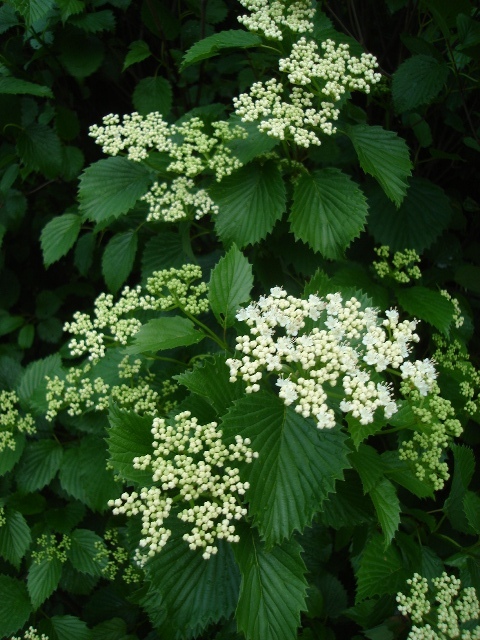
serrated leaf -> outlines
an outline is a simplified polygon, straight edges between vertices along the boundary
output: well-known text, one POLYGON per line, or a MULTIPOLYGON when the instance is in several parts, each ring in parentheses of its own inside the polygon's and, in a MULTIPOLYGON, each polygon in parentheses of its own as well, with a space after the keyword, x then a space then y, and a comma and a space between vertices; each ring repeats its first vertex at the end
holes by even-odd
POLYGON ((19 460, 25 447, 26 439, 25 435, 17 432, 12 435, 15 443, 15 448, 11 450, 8 446, 3 450, 0 456, 0 477, 12 470, 15 465, 19 460))
POLYGON ((19 630, 28 620, 32 611, 31 605, 26 586, 24 582, 5 575, 0 575, 0 633, 4 638, 19 630))
POLYGON ((30 567, 27 578, 27 587, 34 610, 36 610, 56 589, 59 583, 62 571, 62 564, 59 558, 55 557, 51 558, 45 558, 38 562, 34 561, 30 567))
POLYGON ((134 640, 133 636, 127 636, 127 625, 123 619, 115 617, 95 625, 92 629, 92 640, 134 640))
POLYGON ((454 458, 454 467, 453 478, 449 495, 444 505, 444 510, 448 517, 454 529, 466 533, 472 532, 463 507, 463 501, 475 469, 475 460, 473 452, 470 448, 466 446, 453 444, 451 447, 454 458))
POLYGON ((56 3, 60 9, 62 20, 64 22, 72 15, 82 12, 85 8, 85 3, 81 0, 56 0, 56 3))
POLYGON ((152 112, 160 112, 164 117, 170 113, 172 105, 172 89, 168 80, 160 76, 155 77, 147 77, 142 79, 135 87, 132 97, 132 101, 136 111, 144 116, 152 112))
POLYGON ((217 55, 226 49, 243 48, 247 48, 262 45, 262 40, 259 36, 243 30, 231 30, 220 32, 196 42, 184 55, 180 69, 182 71, 189 66, 202 60, 210 58, 217 55))
POLYGON ((13 316, 7 313, 3 313, 0 317, 0 336, 6 335, 15 331, 22 326, 24 322, 24 318, 21 316, 13 316))
POLYGON ((359 419, 355 418, 350 414, 346 414, 346 419, 348 427, 354 446, 358 449, 361 443, 370 436, 380 432, 387 422, 385 418, 377 415, 372 422, 365 425, 361 423, 359 419))
POLYGON ((41 233, 41 244, 44 263, 47 268, 52 264, 68 253, 68 252, 74 244, 76 240, 81 227, 82 221, 81 217, 75 214, 67 213, 60 216, 53 218, 43 229, 41 233))
POLYGON ((107 440, 110 457, 109 463, 122 478, 128 481, 137 483, 142 486, 151 482, 151 472, 133 468, 133 458, 143 456, 152 453, 152 416, 142 416, 122 410, 114 405, 109 410, 109 419, 110 427, 107 440))
POLYGON ((225 145, 240 162, 244 165, 248 163, 258 156, 270 151, 279 144, 279 140, 259 130, 257 122, 242 122, 239 116, 233 115, 228 119, 229 124, 233 126, 241 126, 248 134, 246 138, 237 138, 226 142, 225 145))
POLYGON ((355 472, 347 470, 345 473, 345 480, 336 483, 335 490, 322 505, 322 511, 320 515, 320 521, 325 525, 337 529, 344 527, 349 527, 374 521, 373 509, 371 500, 363 494, 361 483, 358 476, 355 472))
POLYGON ((304 576, 306 569, 301 556, 302 547, 294 540, 287 540, 267 551, 252 529, 241 535, 241 541, 233 548, 242 576, 242 580, 236 614, 238 629, 243 632, 247 640, 289 640, 296 636, 296 631, 300 623, 300 612, 306 610, 306 590, 307 584, 304 576))
POLYGON ((106 561, 105 557, 101 563, 99 557, 104 545, 102 538, 95 534, 93 531, 85 529, 76 529, 69 534, 70 545, 67 551, 67 558, 75 569, 80 572, 95 576, 100 576, 102 572, 102 565, 106 565, 106 561))
POLYGON ((181 235, 173 232, 159 232, 147 242, 142 257, 142 277, 144 280, 151 275, 155 271, 170 268, 179 268, 192 261, 190 256, 185 252, 181 235))
POLYGON ((222 353, 203 360, 195 366, 193 370, 175 376, 176 380, 183 385, 193 393, 203 397, 213 406, 218 415, 224 414, 234 401, 240 399, 244 394, 244 386, 239 379, 234 383, 229 382, 229 370, 225 363, 225 357, 222 353))
POLYGON ((233 613, 238 596, 240 577, 232 552, 231 546, 219 540, 218 553, 204 561, 200 550, 191 551, 181 537, 172 537, 164 548, 146 566, 146 571, 154 586, 161 596, 167 612, 166 619, 161 628, 165 637, 174 637, 178 635, 185 637, 197 637, 207 625, 229 616, 233 613))
POLYGON ((222 429, 226 440, 233 439, 238 434, 252 441, 252 449, 260 454, 251 464, 243 464, 242 470, 245 477, 251 484, 248 492, 249 512, 268 546, 274 545, 291 536, 294 530, 302 530, 309 524, 329 493, 334 490, 336 480, 343 478, 343 471, 351 466, 347 458, 349 449, 346 443, 347 436, 337 429, 329 430, 318 430, 312 420, 306 420, 291 407, 286 407, 281 399, 271 393, 261 392, 242 397, 223 418, 222 429))
POLYGON ((53 640, 91 640, 91 632, 88 628, 85 622, 76 617, 68 615, 63 616, 53 616, 50 620, 55 635, 53 640))
POLYGON ((0 527, 0 555, 14 566, 18 571, 20 563, 26 552, 31 542, 30 528, 22 514, 14 510, 6 509, 3 515, 5 520, 0 527))
POLYGON ((384 462, 385 470, 385 475, 394 482, 406 488, 412 494, 420 498, 433 497, 433 490, 431 485, 421 480, 412 472, 412 468, 406 460, 399 460, 398 451, 387 451, 382 454, 382 458, 384 462))
POLYGON ((266 237, 272 230, 277 220, 281 219, 286 207, 286 194, 284 182, 277 166, 273 161, 263 163, 255 162, 250 163, 211 187, 209 193, 219 208, 219 212, 216 218, 216 231, 225 244, 234 242, 241 248, 253 244, 266 237))
POLYGON ((112 31, 115 27, 115 16, 111 10, 106 9, 98 11, 86 13, 80 16, 76 16, 69 22, 72 24, 88 33, 98 33, 104 31, 112 31))
POLYGON ((240 304, 249 301, 253 282, 252 268, 246 257, 234 244, 227 253, 218 263, 213 270, 210 279, 208 296, 211 308, 218 321, 225 327, 233 326, 235 319, 235 314, 240 304))
POLYGON ((111 292, 116 293, 124 283, 130 274, 132 270, 136 254, 138 241, 138 236, 135 230, 133 229, 114 235, 110 240, 104 251, 102 259, 102 271, 106 284, 111 292))
POLYGON ((18 25, 19 23, 14 7, 8 4, 4 3, 0 8, 0 34, 2 34, 12 27, 18 25))
POLYGON ((109 218, 117 218, 129 211, 134 205, 147 191, 151 181, 150 171, 140 163, 136 163, 122 157, 112 157, 95 162, 83 172, 80 178, 79 196, 80 210, 86 219, 90 219, 98 223, 105 221, 109 218))
POLYGON ((357 451, 353 452, 349 457, 353 467, 359 475, 362 483, 364 495, 370 491, 383 479, 384 473, 384 464, 379 454, 373 447, 361 443, 357 451))
POLYGON ((53 7, 53 0, 12 0, 11 3, 24 19, 27 27, 30 27, 35 22, 42 19, 53 7))
POLYGON ((22 129, 17 139, 17 149, 20 157, 28 169, 42 172, 48 178, 54 178, 61 172, 62 156, 62 150, 60 140, 57 134, 48 125, 39 123, 33 123, 22 129))
POLYGON ((392 86, 392 95, 396 112, 401 113, 429 103, 440 93, 443 88, 449 72, 448 65, 432 56, 421 54, 407 59, 400 65, 393 75, 392 86))
POLYGON ((86 276, 93 262, 93 256, 96 240, 94 232, 90 232, 82 235, 76 244, 74 255, 74 263, 79 272, 82 276, 86 276))
POLYGON ((468 522, 470 526, 475 532, 475 533, 480 535, 480 497, 475 493, 471 491, 467 491, 464 497, 463 502, 463 509, 467 518, 468 522))
POLYGON ((394 485, 388 479, 384 478, 372 488, 369 493, 375 508, 384 536, 384 546, 387 547, 393 538, 397 530, 400 523, 400 503, 394 485))
POLYGON ((392 131, 388 131, 379 126, 372 126, 365 124, 360 124, 346 128, 346 132, 353 144, 363 171, 376 179, 389 199, 398 207, 404 199, 408 186, 407 179, 411 174, 412 164, 410 160, 408 147, 405 141, 392 131))
POLYGON ((196 329, 194 324, 189 319, 176 316, 172 317, 164 317, 151 320, 141 327, 141 328, 135 335, 133 339, 133 344, 126 348, 126 353, 133 354, 146 353, 175 348, 183 346, 188 346, 200 342, 206 335, 196 329))
POLYGON ((364 227, 368 209, 365 197, 358 186, 349 176, 334 168, 327 168, 313 173, 302 175, 294 185, 293 203, 290 218, 291 228, 296 238, 304 241, 313 249, 322 254, 325 258, 334 259, 341 258, 345 249, 360 233, 364 227))
POLYGON ((51 481, 59 469, 62 460, 63 452, 62 446, 55 440, 51 439, 45 439, 33 442, 28 442, 18 467, 16 476, 19 489, 25 493, 37 491, 41 489, 51 481))
POLYGON ((397 293, 397 298, 400 305, 410 315, 425 321, 430 324, 443 334, 448 335, 449 329, 453 319, 453 315, 455 311, 452 302, 443 296, 439 292, 420 286, 409 287, 411 288, 400 289, 397 293))
POLYGON ((151 52, 149 47, 147 43, 143 40, 138 40, 133 42, 129 46, 129 50, 125 58, 124 63, 122 68, 122 72, 132 65, 136 63, 140 62, 151 56, 151 52))
POLYGON ((433 243, 449 224, 452 214, 452 209, 448 198, 442 188, 425 179, 415 177, 410 180, 408 192, 398 211, 380 189, 372 189, 368 196, 369 208, 368 229, 379 244, 389 246, 392 252, 408 249, 414 249, 420 254, 433 243))
POLYGON ((53 93, 49 87, 40 85, 27 81, 13 77, 0 77, 0 94, 15 94, 13 95, 25 94, 43 97, 54 98, 53 93))
POLYGON ((383 536, 375 534, 366 545, 360 560, 359 568, 357 572, 357 585, 356 602, 378 595, 389 594, 395 594, 405 586, 405 580, 409 577, 402 558, 395 546, 391 545, 385 548, 383 536))

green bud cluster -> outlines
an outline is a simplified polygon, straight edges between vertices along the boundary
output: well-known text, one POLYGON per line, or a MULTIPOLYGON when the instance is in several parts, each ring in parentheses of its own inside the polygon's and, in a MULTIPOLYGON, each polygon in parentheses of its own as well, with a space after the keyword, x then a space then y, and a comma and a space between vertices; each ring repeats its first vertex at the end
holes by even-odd
POLYGON ((463 326, 465 320, 463 315, 461 311, 460 304, 457 298, 453 297, 446 289, 440 290, 440 294, 448 300, 452 302, 454 308, 453 319, 454 324, 457 329, 463 326))
POLYGON ((15 434, 22 433, 29 435, 33 435, 36 431, 34 419, 29 413, 21 414, 19 407, 19 400, 17 394, 12 391, 1 390, 0 393, 0 453, 7 449, 16 450, 15 434))
POLYGON ((62 535, 60 541, 52 534, 42 534, 36 541, 37 549, 32 552, 32 558, 35 563, 38 564, 44 560, 53 561, 51 560, 58 559, 62 563, 66 562, 67 558, 67 552, 71 546, 71 541, 68 535, 62 535))
POLYGON ((383 245, 374 249, 381 260, 377 262, 373 262, 373 266, 377 274, 381 278, 391 278, 398 282, 405 284, 421 278, 421 272, 419 267, 420 257, 416 251, 411 249, 407 249, 402 252, 399 251, 394 253, 392 258, 390 258, 390 247, 383 245))
POLYGON ((30 626, 24 633, 21 637, 19 636, 12 636, 10 640, 49 640, 49 638, 46 634, 42 633, 40 634, 34 626, 30 626))
POLYGON ((479 620, 480 612, 480 606, 474 587, 461 588, 461 581, 453 575, 449 575, 445 572, 439 577, 435 578, 430 581, 416 573, 407 582, 409 589, 407 594, 397 593, 396 599, 400 613, 410 619, 413 624, 407 640, 449 640, 458 638, 462 640, 480 639, 480 625, 473 624, 479 620))

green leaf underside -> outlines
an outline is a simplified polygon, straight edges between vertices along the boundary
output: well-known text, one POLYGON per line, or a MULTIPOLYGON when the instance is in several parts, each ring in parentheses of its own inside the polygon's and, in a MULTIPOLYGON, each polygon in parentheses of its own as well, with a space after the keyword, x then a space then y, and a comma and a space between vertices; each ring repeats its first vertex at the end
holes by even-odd
POLYGON ((360 601, 366 598, 384 594, 394 594, 405 588, 405 581, 408 577, 402 557, 394 545, 385 548, 383 535, 375 534, 367 544, 360 560, 360 565, 357 574, 357 587, 356 602, 360 601))
POLYGON ((212 272, 209 287, 209 299, 212 310, 218 321, 226 327, 233 325, 235 321, 235 314, 240 304, 249 300, 253 282, 252 266, 234 244, 226 255, 220 260, 212 272))
POLYGON ((130 274, 133 267, 137 249, 138 237, 136 231, 133 229, 122 233, 119 233, 112 237, 105 249, 102 259, 102 271, 107 285, 110 290, 115 293, 122 285, 130 274))
POLYGON ((54 98, 51 88, 13 77, 7 77, 0 77, 0 94, 25 94, 43 97, 54 98))
POLYGON ((408 248, 421 253, 430 246, 449 224, 452 214, 450 202, 443 189, 423 178, 413 177, 410 181, 408 192, 398 211, 380 189, 373 189, 368 198, 370 210, 368 222, 368 229, 379 244, 390 246, 391 251, 403 251, 408 248))
POLYGON ((230 30, 220 32, 201 40, 193 45, 186 53, 183 58, 181 66, 181 70, 202 60, 210 58, 218 54, 226 49, 243 48, 258 46, 262 44, 262 40, 259 36, 243 30, 230 30))
POLYGON ((363 124, 348 127, 347 133, 353 144, 361 166, 364 171, 372 176, 378 181, 388 198, 398 207, 405 196, 408 186, 407 179, 411 174, 412 165, 409 155, 409 150, 405 141, 392 131, 388 131, 379 126, 371 126, 363 124))
POLYGON ((138 483, 143 486, 151 482, 151 472, 134 469, 132 465, 134 457, 147 455, 152 453, 152 416, 141 416, 121 410, 117 406, 112 406, 109 413, 110 428, 108 432, 108 447, 110 455, 109 462, 117 473, 126 480, 138 483))
POLYGON ((22 514, 17 511, 11 510, 7 510, 4 515, 5 521, 0 527, 0 556, 7 560, 17 569, 19 569, 21 560, 29 546, 31 541, 31 537, 30 530, 26 521, 22 514))
POLYGON ((14 578, 4 575, 0 575, 0 635, 6 637, 20 629, 27 621, 31 613, 32 609, 27 590, 26 584, 14 578))
POLYGON ((401 113, 431 102, 442 90, 448 74, 448 66, 430 55, 418 54, 404 61, 394 73, 392 83, 392 94, 396 112, 401 113))
POLYGON ((252 463, 243 465, 243 472, 251 487, 248 492, 249 512, 267 545, 274 545, 291 536, 294 530, 301 530, 311 522, 313 516, 320 508, 328 493, 334 490, 335 480, 343 478, 343 471, 350 466, 347 456, 349 452, 345 434, 337 430, 318 430, 312 420, 306 420, 275 395, 265 392, 258 392, 238 400, 223 419, 222 426, 225 437, 232 440, 236 434, 250 438, 252 442, 251 447, 260 454, 252 463))
POLYGON ((349 176, 334 168, 328 168, 306 175, 302 175, 296 183, 294 189, 292 209, 290 217, 291 227, 296 238, 305 242, 313 249, 329 259, 341 258, 345 249, 360 233, 364 227, 368 209, 365 197, 358 186, 349 176))
POLYGON ((286 195, 285 186, 279 170, 275 163, 271 162, 260 163, 252 162, 210 188, 210 194, 219 208, 219 212, 216 218, 216 230, 223 242, 227 244, 234 242, 241 248, 265 238, 285 211, 286 203, 286 195))
POLYGON ((59 583, 62 571, 62 563, 57 557, 52 558, 47 558, 43 559, 39 562, 33 562, 29 570, 27 581, 28 590, 33 607, 36 609, 55 591, 59 583))
POLYGON ((229 370, 225 363, 225 356, 221 354, 217 354, 207 359, 203 360, 191 370, 174 377, 178 382, 186 387, 193 393, 205 398, 212 406, 219 415, 223 415, 231 406, 234 401, 243 397, 244 393, 244 385, 239 379, 234 383, 229 382, 229 370))
POLYGON ((164 317, 151 320, 141 327, 141 329, 134 335, 133 344, 126 349, 127 354, 134 354, 152 352, 180 347, 195 344, 201 341, 205 336, 202 332, 198 331, 193 323, 189 319, 180 317, 164 317))
POLYGON ((307 584, 304 575, 306 569, 300 554, 302 550, 299 544, 294 540, 287 541, 267 551, 252 529, 241 535, 241 541, 233 548, 242 576, 242 580, 236 614, 238 629, 245 634, 246 640, 289 640, 296 636, 296 630, 300 623, 300 611, 306 610, 305 597, 307 584))
POLYGON ((452 302, 443 296, 439 292, 420 286, 415 286, 410 288, 399 290, 397 294, 399 304, 412 316, 418 318, 427 322, 444 334, 448 334, 449 328, 453 319, 454 308, 452 302))
POLYGON ((41 244, 43 255, 44 263, 47 267, 61 258, 69 251, 74 244, 76 240, 81 227, 82 221, 81 217, 75 214, 66 213, 61 216, 52 219, 43 229, 41 235, 41 244))
POLYGON ((80 178, 79 196, 80 210, 85 217, 98 223, 112 217, 117 218, 131 209, 140 197, 146 193, 151 181, 150 171, 142 164, 133 162, 124 157, 112 157, 95 162, 83 172, 80 178))
POLYGON ((240 581, 240 576, 233 557, 231 546, 219 541, 219 552, 205 561, 200 550, 191 551, 181 537, 172 537, 164 548, 145 567, 154 587, 158 590, 167 609, 167 616, 163 626, 166 638, 179 633, 183 636, 196 637, 208 625, 232 614, 237 601, 240 581))

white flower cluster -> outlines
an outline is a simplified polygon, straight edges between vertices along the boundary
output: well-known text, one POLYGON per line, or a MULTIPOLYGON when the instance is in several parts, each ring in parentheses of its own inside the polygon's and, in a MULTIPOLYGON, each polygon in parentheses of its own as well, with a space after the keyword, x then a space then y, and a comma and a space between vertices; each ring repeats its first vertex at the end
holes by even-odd
POLYGON ((160 221, 173 222, 188 218, 200 219, 207 214, 215 214, 219 211, 205 190, 197 188, 193 178, 206 171, 213 172, 218 182, 243 165, 232 153, 226 144, 233 139, 247 137, 247 133, 242 126, 230 126, 228 122, 222 121, 212 124, 212 134, 205 133, 205 124, 196 116, 179 125, 168 125, 160 114, 155 112, 144 116, 135 113, 124 116, 121 123, 119 116, 111 114, 103 118, 103 126, 91 126, 89 135, 101 146, 104 153, 114 156, 126 150, 128 159, 139 162, 146 159, 151 151, 161 152, 169 154, 171 161, 166 168, 167 172, 180 175, 172 181, 156 182, 142 198, 149 206, 147 221, 160 221))
POLYGON ((225 447, 222 441, 222 433, 215 422, 202 426, 187 410, 175 416, 174 425, 168 425, 164 419, 155 418, 152 425, 153 453, 134 458, 133 468, 151 471, 154 485, 129 494, 125 492, 120 498, 109 502, 114 514, 142 515, 142 538, 134 560, 141 566, 163 548, 172 533, 163 523, 170 516, 173 504, 182 501, 188 503, 188 507, 176 513, 177 517, 184 522, 193 525, 191 531, 183 536, 192 551, 202 547, 204 559, 208 559, 218 551, 215 540, 224 539, 229 542, 239 542, 233 522, 245 516, 247 511, 238 501, 250 485, 241 481, 238 469, 227 463, 243 460, 249 463, 259 454, 250 449, 250 440, 236 436, 235 443, 225 447))
POLYGON ((14 436, 18 433, 23 433, 29 435, 33 435, 36 431, 34 418, 29 414, 21 415, 19 408, 19 400, 15 392, 4 390, 0 392, 0 453, 6 449, 15 450, 16 444, 14 436))
POLYGON ((253 84, 249 91, 232 100, 236 113, 244 122, 254 122, 260 120, 259 129, 276 138, 283 140, 291 137, 297 145, 309 148, 310 144, 321 145, 321 139, 317 134, 319 129, 324 135, 332 135, 337 131, 332 123, 338 119, 339 110, 335 105, 347 91, 359 90, 369 94, 371 85, 379 83, 381 76, 374 71, 378 64, 374 56, 363 53, 360 58, 350 55, 348 44, 337 45, 331 40, 327 40, 320 45, 324 52, 320 56, 317 43, 302 37, 292 46, 291 55, 279 61, 279 70, 287 74, 288 80, 292 86, 287 86, 274 79, 253 84), (306 85, 311 91, 305 90, 306 85), (288 98, 284 99, 286 93, 288 98))
POLYGON ((107 342, 127 345, 129 338, 137 333, 142 325, 134 313, 140 311, 169 311, 179 307, 190 314, 197 315, 208 310, 209 304, 205 295, 209 286, 203 282, 196 285, 191 284, 202 276, 201 268, 196 265, 187 264, 179 269, 172 268, 155 272, 147 281, 144 292, 140 286, 133 288, 125 287, 121 294, 120 299, 115 303, 112 295, 103 293, 95 300, 93 318, 87 314, 79 312, 74 314, 74 321, 65 324, 64 330, 75 335, 68 345, 72 356, 81 356, 87 353, 89 361, 96 363, 105 356, 107 342))
POLYGON ((311 21, 315 14, 315 10, 311 5, 311 0, 293 0, 289 2, 278 0, 271 1, 267 0, 239 0, 241 5, 251 12, 251 14, 238 17, 238 21, 251 31, 262 33, 266 37, 270 39, 283 40, 282 28, 286 27, 292 31, 299 33, 312 32, 314 24, 311 21))
POLYGON ((454 576, 445 572, 439 577, 431 580, 433 590, 429 585, 427 579, 416 573, 407 582, 410 588, 408 596, 400 592, 396 596, 398 609, 402 615, 409 617, 414 624, 408 636, 408 640, 449 640, 457 638, 464 640, 480 639, 480 625, 472 626, 472 622, 479 621, 480 611, 480 606, 474 587, 469 587, 461 590, 461 581, 454 576), (427 616, 432 624, 424 621, 427 616), (466 622, 468 628, 461 628, 466 622))
POLYGON ((22 637, 16 636, 12 636, 10 640, 49 640, 49 638, 46 634, 42 633, 40 634, 34 626, 30 626, 24 633, 22 637))
POLYGON ((289 295, 283 289, 276 287, 270 293, 237 313, 237 319, 246 323, 250 334, 237 337, 237 350, 245 355, 238 359, 227 359, 232 383, 240 376, 247 384, 246 393, 258 392, 264 371, 280 373, 276 383, 280 390, 279 395, 287 405, 294 404, 296 411, 305 417, 314 416, 319 429, 335 427, 335 412, 328 406, 328 387, 334 387, 341 381, 344 390, 340 408, 343 412, 349 412, 363 424, 372 423, 377 408, 383 408, 385 417, 390 418, 398 409, 390 386, 384 382, 377 382, 375 372, 383 372, 389 367, 399 370, 402 378, 426 393, 435 382, 436 372, 429 360, 407 362, 412 342, 418 342, 419 338, 415 331, 416 321, 400 321, 397 310, 387 310, 385 320, 379 319, 378 311, 370 307, 362 310, 360 302, 354 297, 344 302, 340 293, 330 294, 323 298, 311 294, 306 301, 289 295), (310 328, 305 330, 308 321, 310 328))

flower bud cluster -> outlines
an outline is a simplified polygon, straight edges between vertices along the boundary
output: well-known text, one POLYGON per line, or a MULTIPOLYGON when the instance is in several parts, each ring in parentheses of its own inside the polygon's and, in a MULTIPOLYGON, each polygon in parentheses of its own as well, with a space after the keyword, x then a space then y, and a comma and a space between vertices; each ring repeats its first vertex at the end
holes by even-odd
POLYGON ((238 21, 251 31, 261 33, 267 38, 281 41, 283 38, 282 29, 286 27, 292 31, 299 33, 312 32, 314 26, 311 21, 315 14, 315 10, 311 5, 311 0, 293 0, 290 2, 284 2, 277 0, 239 0, 241 5, 252 13, 249 15, 243 15, 238 17, 238 21))
POLYGON ((113 581, 121 573, 123 580, 128 584, 136 583, 140 581, 141 577, 141 571, 136 567, 129 565, 129 555, 126 549, 122 546, 117 529, 106 529, 103 541, 98 541, 94 543, 97 552, 94 558, 95 562, 101 566, 102 575, 107 579, 113 581))
POLYGON ((231 383, 241 377, 247 384, 246 393, 259 391, 264 371, 279 373, 276 384, 280 389, 279 395, 287 405, 294 405, 296 411, 306 418, 312 416, 316 419, 318 428, 332 428, 335 424, 335 414, 328 404, 328 389, 341 384, 344 389, 340 409, 349 413, 363 424, 372 423, 377 408, 382 408, 387 419, 398 410, 389 383, 377 382, 378 376, 371 374, 384 372, 388 367, 399 369, 403 378, 424 393, 434 384, 436 373, 431 361, 407 362, 412 342, 418 342, 419 338, 415 331, 416 321, 399 321, 398 311, 388 310, 384 321, 379 318, 378 311, 370 307, 363 309, 360 301, 353 297, 344 302, 340 293, 328 294, 324 299, 312 294, 306 301, 289 295, 283 289, 276 287, 270 293, 237 313, 237 319, 246 323, 250 334, 238 336, 236 348, 244 356, 227 360, 231 383))
POLYGON ((67 535, 62 535, 59 542, 53 534, 42 534, 37 540, 37 549, 32 552, 32 560, 38 564, 44 560, 49 560, 58 559, 61 563, 65 563, 67 559, 67 552, 71 546, 71 538, 67 535))
POLYGON ((22 637, 18 636, 11 636, 11 640, 49 640, 49 638, 46 634, 42 633, 40 634, 34 626, 30 626, 24 633, 22 637))
POLYGON ((401 283, 408 283, 412 280, 417 280, 421 278, 421 272, 419 267, 420 257, 416 251, 412 249, 407 249, 402 252, 399 251, 394 253, 393 257, 390 262, 390 247, 383 245, 374 249, 381 260, 377 262, 373 262, 373 266, 379 277, 384 278, 389 277, 401 283))
POLYGON ((69 344, 71 355, 75 357, 87 354, 90 361, 94 364, 104 357, 106 352, 106 341, 126 345, 130 337, 134 336, 143 324, 133 314, 139 311, 170 311, 176 308, 185 309, 189 314, 197 315, 209 309, 207 296, 208 285, 202 282, 198 286, 191 283, 202 277, 201 268, 195 265, 186 264, 179 269, 175 268, 154 272, 148 280, 144 292, 140 286, 133 288, 125 287, 121 294, 120 299, 115 303, 112 295, 103 293, 95 300, 93 318, 87 314, 79 312, 74 314, 74 321, 65 324, 64 330, 75 335, 69 344))
POLYGON ((16 447, 15 434, 22 433, 29 435, 33 435, 36 431, 34 418, 28 413, 21 415, 19 408, 19 400, 16 393, 12 391, 1 390, 0 393, 0 453, 7 449, 14 451, 16 447))
POLYGON ((135 556, 137 563, 142 566, 165 546, 172 532, 164 525, 171 512, 174 503, 185 502, 188 506, 176 514, 179 519, 192 525, 191 531, 182 536, 191 549, 203 548, 203 556, 206 560, 218 552, 216 540, 223 539, 229 542, 238 542, 234 522, 248 513, 238 500, 248 488, 250 484, 241 481, 238 469, 228 463, 242 460, 249 463, 259 455, 249 447, 250 440, 236 436, 235 443, 225 446, 222 441, 222 433, 215 422, 203 425, 186 410, 174 417, 174 425, 169 425, 163 418, 155 418, 152 425, 153 453, 134 458, 133 468, 151 471, 153 486, 142 488, 139 492, 125 493, 118 499, 110 501, 114 514, 142 515, 142 538, 135 556))
POLYGON ((440 294, 448 300, 452 302, 454 308, 453 319, 454 324, 457 329, 463 326, 465 320, 463 315, 461 311, 460 304, 457 298, 453 297, 448 291, 443 289, 444 290, 440 290, 440 294))
POLYGON ((428 396, 424 397, 418 389, 412 389, 410 385, 403 383, 402 390, 408 399, 412 410, 417 420, 417 427, 412 435, 402 440, 399 450, 399 457, 412 463, 416 476, 421 480, 432 484, 435 490, 441 490, 449 476, 448 464, 443 461, 445 449, 449 446, 452 438, 460 436, 463 430, 461 424, 455 417, 455 410, 450 401, 440 396, 440 389, 436 383, 428 396))
POLYGON ((208 214, 218 214, 218 209, 205 190, 197 187, 193 178, 204 172, 212 172, 218 182, 242 166, 240 160, 233 155, 227 144, 230 140, 247 137, 247 133, 242 126, 230 126, 228 122, 222 121, 212 124, 212 134, 206 133, 204 124, 198 117, 194 117, 178 125, 170 125, 164 121, 160 113, 151 113, 145 116, 135 113, 124 116, 121 123, 119 116, 110 114, 103 119, 103 126, 91 126, 89 135, 101 146, 104 153, 114 156, 126 150, 128 159, 139 162, 146 159, 151 151, 167 153, 171 160, 166 169, 168 173, 179 174, 180 176, 160 183, 156 181, 150 189, 141 199, 149 205, 148 221, 158 221, 173 222, 184 219, 199 219, 208 214))
POLYGON ((416 573, 407 582, 409 589, 408 595, 399 592, 396 597, 399 612, 414 623, 408 636, 408 640, 449 640, 457 638, 464 640, 480 639, 480 625, 472 626, 472 622, 479 621, 480 611, 480 606, 474 587, 461 588, 461 581, 453 575, 448 575, 445 571, 440 577, 432 579, 430 586, 427 579, 416 573))

